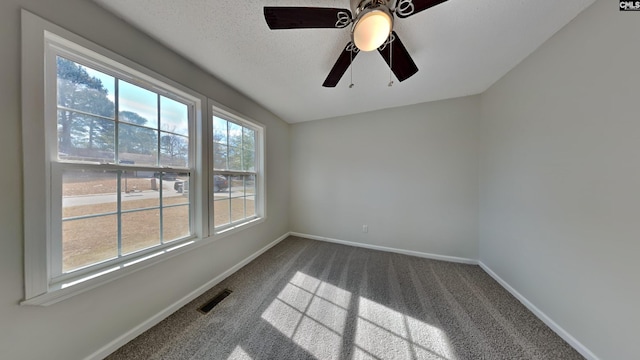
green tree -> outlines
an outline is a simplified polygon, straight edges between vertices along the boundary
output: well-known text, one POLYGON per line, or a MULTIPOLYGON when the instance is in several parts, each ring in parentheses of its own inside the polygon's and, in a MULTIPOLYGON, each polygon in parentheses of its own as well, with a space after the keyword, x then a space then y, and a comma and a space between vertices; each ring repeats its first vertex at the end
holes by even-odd
POLYGON ((92 114, 105 117, 113 118, 115 109, 114 103, 108 99, 108 91, 103 85, 100 79, 89 75, 84 67, 72 61, 59 57, 57 57, 57 73, 58 125, 58 137, 59 151, 71 155, 82 155, 81 149, 90 149, 114 151, 113 121, 106 120, 91 116, 86 114, 92 114))
POLYGON ((166 129, 170 133, 162 133, 160 140, 161 153, 163 161, 163 165, 180 166, 186 166, 188 163, 188 141, 186 137, 174 134, 175 132, 175 126, 166 129))
POLYGON ((121 157, 125 153, 143 154, 148 155, 153 155, 157 153, 157 130, 145 127, 149 121, 145 118, 134 112, 126 111, 119 112, 119 143, 118 150, 121 157))
POLYGON ((224 170, 228 168, 227 164, 228 160, 228 151, 227 138, 228 122, 220 118, 214 117, 213 125, 214 155, 214 169, 224 170))
POLYGON ((214 118, 214 168, 218 169, 252 171, 255 171, 255 131, 237 124, 218 118, 214 118))
POLYGON ((247 128, 243 128, 242 146, 243 158, 242 156, 243 166, 243 170, 251 171, 255 171, 255 131, 247 128))

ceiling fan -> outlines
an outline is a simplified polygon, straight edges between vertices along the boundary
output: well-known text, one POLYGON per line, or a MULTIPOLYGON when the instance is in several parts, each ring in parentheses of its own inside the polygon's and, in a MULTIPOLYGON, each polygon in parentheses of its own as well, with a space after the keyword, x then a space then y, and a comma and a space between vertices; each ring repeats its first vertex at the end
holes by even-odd
POLYGON ((448 0, 351 0, 351 9, 307 7, 264 7, 264 16, 270 29, 331 28, 343 29, 352 24, 351 31, 351 39, 337 60, 323 84, 324 87, 335 87, 351 64, 356 55, 361 51, 372 51, 377 49, 399 81, 403 81, 414 75, 419 70, 393 28, 394 16, 405 18, 435 6, 448 0))

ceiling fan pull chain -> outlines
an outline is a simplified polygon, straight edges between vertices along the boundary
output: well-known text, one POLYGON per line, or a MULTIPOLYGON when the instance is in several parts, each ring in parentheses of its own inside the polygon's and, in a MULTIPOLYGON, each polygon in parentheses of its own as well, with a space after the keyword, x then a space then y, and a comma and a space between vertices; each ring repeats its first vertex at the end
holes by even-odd
POLYGON ((389 45, 390 55, 389 57, 390 61, 390 74, 389 78, 390 80, 388 86, 391 87, 393 86, 392 74, 393 58, 393 40, 395 40, 391 37, 394 35, 390 35, 390 41, 389 45))
POLYGON ((353 80, 353 50, 351 50, 350 53, 350 73, 351 81, 349 87, 349 88, 353 88, 354 87, 353 80))

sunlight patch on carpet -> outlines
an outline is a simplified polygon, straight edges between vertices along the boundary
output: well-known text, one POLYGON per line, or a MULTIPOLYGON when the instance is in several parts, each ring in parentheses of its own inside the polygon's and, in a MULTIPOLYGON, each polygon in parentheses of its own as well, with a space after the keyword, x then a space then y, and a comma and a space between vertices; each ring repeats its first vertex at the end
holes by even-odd
POLYGON ((244 350, 239 345, 235 347, 235 348, 231 355, 229 356, 227 360, 253 360, 244 350))
POLYGON ((345 326, 348 308, 351 298, 351 293, 342 289, 298 271, 264 312, 261 317, 312 355, 319 358, 337 358, 341 351, 343 330, 345 326))
POLYGON ((413 358, 443 360, 449 360, 453 358, 446 335, 438 328, 360 296, 355 343, 358 349, 355 353, 355 359, 367 359, 372 357, 379 359, 402 359, 413 358))

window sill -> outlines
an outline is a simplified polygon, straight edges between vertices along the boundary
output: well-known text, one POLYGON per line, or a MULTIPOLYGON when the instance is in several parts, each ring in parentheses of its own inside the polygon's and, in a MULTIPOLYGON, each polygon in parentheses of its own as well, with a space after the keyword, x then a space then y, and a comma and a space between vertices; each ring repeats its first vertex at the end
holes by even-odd
POLYGON ((20 302, 20 305, 27 306, 49 306, 100 286, 178 255, 188 252, 264 222, 267 217, 261 217, 223 230, 215 233, 214 236, 203 239, 193 239, 180 243, 175 246, 153 252, 120 264, 115 265, 57 283, 50 285, 48 291, 45 293, 20 302))
POLYGON ((175 246, 153 252, 134 259, 86 274, 50 285, 47 292, 25 300, 19 303, 23 305, 48 306, 69 298, 130 274, 178 255, 182 254, 212 242, 207 239, 199 240, 195 239, 191 239, 175 245, 175 246))
POLYGON ((218 231, 215 231, 214 236, 215 239, 218 240, 246 229, 262 223, 266 220, 266 217, 258 217, 246 222, 240 223, 236 225, 229 227, 223 229, 218 231))

